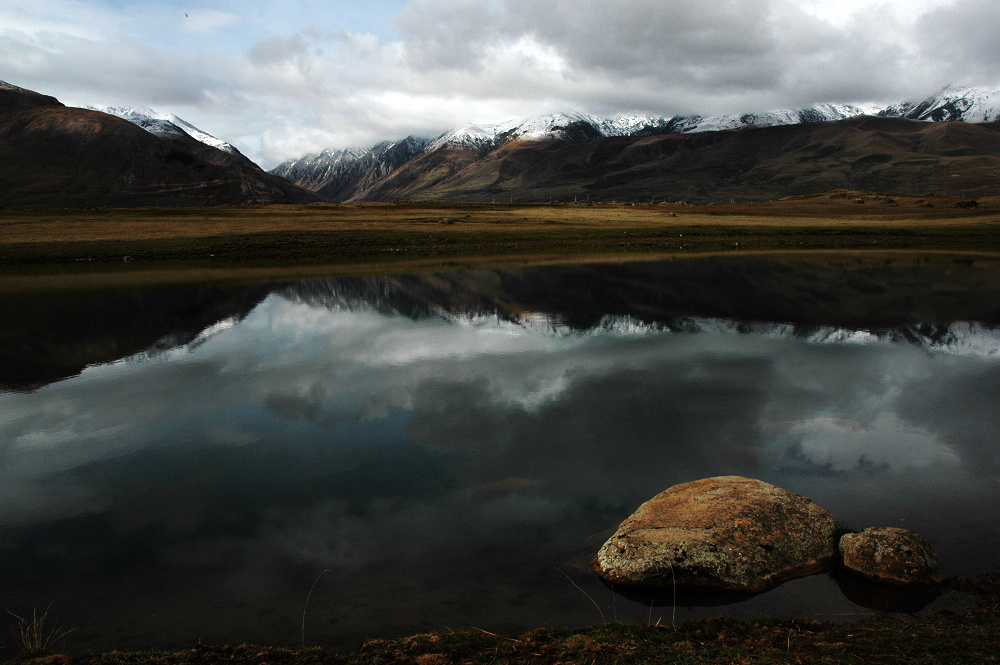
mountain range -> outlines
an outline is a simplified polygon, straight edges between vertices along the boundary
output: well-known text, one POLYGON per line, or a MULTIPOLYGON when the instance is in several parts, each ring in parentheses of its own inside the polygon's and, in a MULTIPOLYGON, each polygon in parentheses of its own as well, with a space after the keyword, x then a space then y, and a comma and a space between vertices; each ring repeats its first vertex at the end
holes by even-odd
POLYGON ((929 98, 882 107, 827 103, 801 109, 728 115, 598 117, 581 113, 549 115, 488 125, 468 125, 433 138, 408 137, 397 143, 382 142, 370 149, 328 150, 281 164, 270 172, 336 201, 433 200, 486 201, 537 201, 584 198, 630 200, 664 199, 729 200, 734 197, 769 198, 841 188, 882 190, 894 193, 979 195, 996 191, 987 171, 995 166, 995 123, 1000 117, 1000 91, 950 87, 929 98), (980 129, 949 131, 927 128, 927 123, 961 121, 983 125, 980 129), (961 171, 960 182, 940 179, 934 173, 961 171), (991 166, 982 167, 958 157, 986 157, 991 166))
POLYGON ((52 97, 0 81, 0 207, 156 206, 421 200, 467 202, 620 201, 683 200, 697 202, 770 199, 842 189, 902 194, 974 197, 998 193, 996 174, 1000 167, 1000 92, 969 88, 948 88, 929 98, 880 108, 831 103, 775 112, 727 115, 597 117, 580 113, 545 115, 519 121, 462 127, 433 138, 411 137, 362 149, 328 150, 284 163, 267 174, 232 145, 171 114, 138 107, 70 108, 52 97))
POLYGON ((178 206, 265 203, 307 203, 323 200, 321 196, 267 173, 232 147, 171 116, 163 117, 157 125, 137 126, 141 113, 134 113, 126 119, 98 110, 67 107, 52 97, 0 81, 0 207, 178 206))

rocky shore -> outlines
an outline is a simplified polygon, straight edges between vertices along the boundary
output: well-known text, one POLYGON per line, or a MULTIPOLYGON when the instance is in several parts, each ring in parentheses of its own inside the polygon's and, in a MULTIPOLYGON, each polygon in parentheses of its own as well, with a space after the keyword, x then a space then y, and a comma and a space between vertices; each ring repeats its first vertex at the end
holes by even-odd
POLYGON ((836 566, 873 584, 931 591, 948 580, 947 572, 934 550, 921 535, 895 527, 868 528, 858 534, 843 526, 832 514, 809 499, 762 481, 738 476, 720 476, 678 484, 653 497, 628 517, 595 556, 591 568, 609 585, 641 592, 680 588, 685 591, 726 592, 749 595, 759 593, 794 578, 836 566))
POLYGON ((8 661, 26 665, 260 665, 373 665, 403 663, 423 665, 573 663, 596 665, 628 662, 665 664, 706 665, 804 663, 821 665, 860 662, 870 665, 897 664, 1000 663, 1000 573, 983 573, 976 582, 953 578, 948 585, 975 596, 978 606, 966 613, 939 612, 930 616, 912 617, 876 614, 863 621, 837 624, 800 619, 778 618, 736 619, 717 618, 686 622, 677 626, 604 623, 581 628, 544 628, 516 636, 498 635, 482 630, 425 634, 390 640, 371 640, 350 653, 334 653, 318 648, 295 650, 250 645, 230 646, 201 645, 181 652, 114 652, 69 656, 57 655, 19 656, 8 661))

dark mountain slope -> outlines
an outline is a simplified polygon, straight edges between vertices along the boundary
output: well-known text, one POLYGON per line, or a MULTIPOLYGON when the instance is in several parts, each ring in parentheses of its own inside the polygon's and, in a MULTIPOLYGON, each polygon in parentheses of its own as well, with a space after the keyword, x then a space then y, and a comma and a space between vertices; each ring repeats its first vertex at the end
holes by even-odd
POLYGON ((1000 168, 1000 132, 995 124, 925 123, 893 118, 862 116, 842 121, 648 137, 609 137, 586 142, 551 141, 537 142, 515 141, 484 155, 442 147, 410 160, 363 196, 368 200, 498 200, 532 201, 584 199, 638 201, 669 198, 673 200, 727 201, 731 198, 770 199, 846 188, 902 194, 932 193, 967 196, 997 193, 996 171, 1000 168))
POLYGON ((65 107, 54 98, 4 84, 0 89, 0 207, 60 207, 239 204, 289 202, 303 203, 321 200, 320 196, 264 172, 242 155, 231 155, 182 135, 167 141, 117 117, 95 111, 65 107))
POLYGON ((270 172, 311 191, 315 191, 333 201, 339 202, 364 196, 367 190, 425 149, 428 140, 411 136, 399 142, 382 142, 368 150, 327 151, 284 163, 270 172))
POLYGON ((0 81, 0 114, 5 114, 11 112, 49 106, 64 107, 55 97, 45 95, 0 81))

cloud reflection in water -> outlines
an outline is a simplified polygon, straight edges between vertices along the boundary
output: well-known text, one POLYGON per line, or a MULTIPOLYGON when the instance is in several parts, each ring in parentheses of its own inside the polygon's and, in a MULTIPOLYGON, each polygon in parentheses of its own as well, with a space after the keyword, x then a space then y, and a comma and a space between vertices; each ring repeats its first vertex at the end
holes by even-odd
MULTIPOLYGON (((758 331, 709 330, 693 334, 633 325, 606 325, 595 335, 534 318, 524 325, 500 317, 404 316, 361 306, 320 306, 273 293, 244 319, 175 351, 87 369, 82 375, 29 393, 0 395, 4 480, 0 508, 0 555, 18 566, 21 583, 58 584, 82 575, 104 576, 112 586, 129 576, 172 575, 246 594, 265 576, 273 593, 299 593, 303 572, 329 568, 344 589, 447 579, 441 588, 484 591, 482 579, 520 588, 525 595, 557 564, 580 572, 602 534, 654 494, 676 483, 723 473, 758 477, 814 499, 852 526, 903 525, 926 534, 955 573, 970 574, 997 564, 998 530, 980 518, 1000 510, 998 447, 1000 364, 994 358, 933 352, 902 343, 822 343, 758 331)), ((514 622, 518 607, 489 610, 498 625, 514 622)))

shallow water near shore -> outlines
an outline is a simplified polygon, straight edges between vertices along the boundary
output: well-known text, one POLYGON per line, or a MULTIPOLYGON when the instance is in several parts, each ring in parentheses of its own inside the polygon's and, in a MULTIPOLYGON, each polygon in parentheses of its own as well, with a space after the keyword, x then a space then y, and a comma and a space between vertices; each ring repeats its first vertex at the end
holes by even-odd
MULTIPOLYGON (((350 647, 369 637, 476 627, 496 633, 616 619, 668 623, 696 616, 779 614, 841 620, 869 615, 873 602, 827 574, 802 578, 740 603, 704 607, 631 601, 600 584, 587 565, 603 541, 640 503, 673 484, 726 473, 756 477, 809 497, 855 529, 884 524, 915 529, 931 542, 952 574, 969 576, 1000 567, 1000 315, 998 274, 968 265, 821 267, 744 258, 603 266, 564 266, 340 279, 234 287, 180 287, 6 299, 6 358, 0 397, 0 575, 5 608, 21 615, 51 605, 50 616, 75 630, 67 639, 67 651, 185 647, 214 642, 350 647)), ((928 607, 961 607, 966 599, 947 595, 928 607)))

